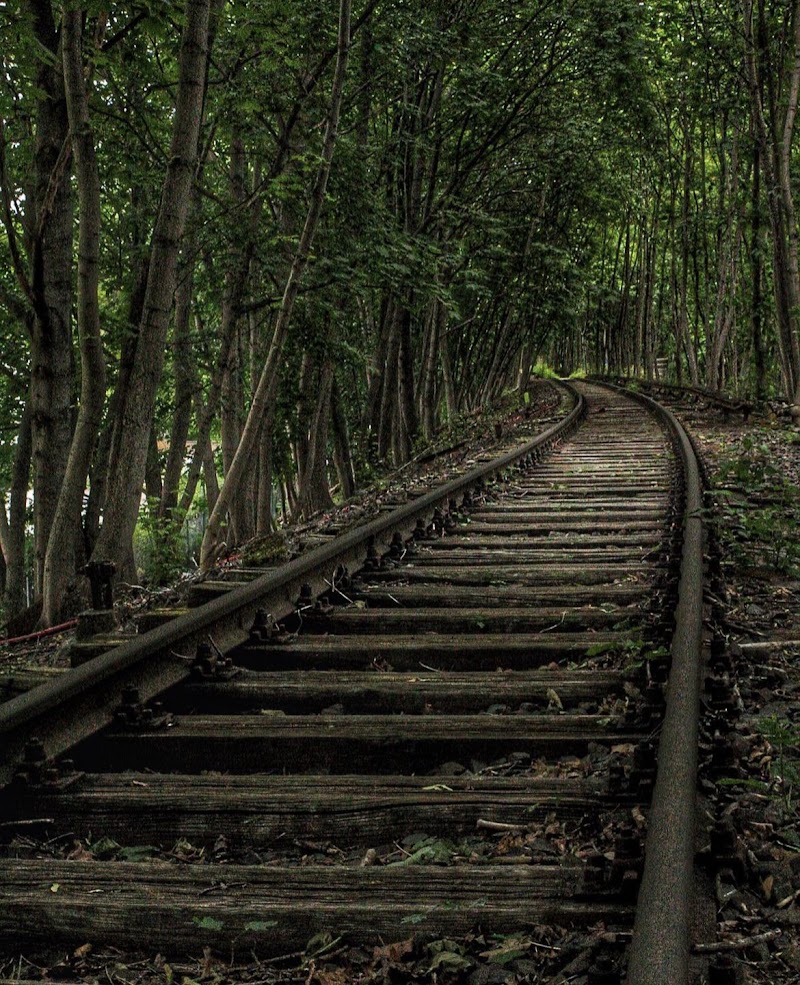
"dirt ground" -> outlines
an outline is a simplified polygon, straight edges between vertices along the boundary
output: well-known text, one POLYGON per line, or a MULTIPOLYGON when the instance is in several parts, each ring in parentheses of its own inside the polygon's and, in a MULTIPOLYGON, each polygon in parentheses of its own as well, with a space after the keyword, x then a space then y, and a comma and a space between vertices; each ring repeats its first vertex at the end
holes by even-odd
POLYGON ((800 431, 773 408, 759 408, 746 422, 741 415, 724 413, 709 402, 684 400, 665 401, 688 428, 702 456, 710 489, 710 521, 717 540, 711 551, 721 559, 721 580, 710 599, 718 643, 732 658, 730 666, 721 665, 721 676, 730 686, 728 694, 714 703, 707 693, 701 766, 701 783, 708 830, 721 822, 735 837, 734 862, 714 874, 718 937, 713 946, 731 948, 714 954, 721 982, 760 985, 798 985, 800 974, 800 641, 800 431))

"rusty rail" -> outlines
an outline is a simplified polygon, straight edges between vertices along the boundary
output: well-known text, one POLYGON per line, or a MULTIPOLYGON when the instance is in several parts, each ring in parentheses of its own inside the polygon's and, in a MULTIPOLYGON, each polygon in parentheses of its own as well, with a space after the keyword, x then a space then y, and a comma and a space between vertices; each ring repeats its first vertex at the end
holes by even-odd
POLYGON ((702 666, 703 572, 704 526, 702 488, 699 465, 690 438, 676 417, 647 396, 623 391, 657 413, 670 429, 683 466, 685 501, 682 555, 665 715, 659 743, 657 775, 649 819, 645 861, 628 964, 627 985, 687 985, 694 901, 694 877, 695 807, 702 666))

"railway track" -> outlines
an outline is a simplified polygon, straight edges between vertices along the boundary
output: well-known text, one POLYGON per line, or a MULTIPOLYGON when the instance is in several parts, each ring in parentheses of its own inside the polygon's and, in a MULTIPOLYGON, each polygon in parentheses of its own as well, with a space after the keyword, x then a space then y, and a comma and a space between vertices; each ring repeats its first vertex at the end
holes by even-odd
POLYGON ((631 984, 687 982, 702 583, 699 486, 690 444, 673 418, 604 386, 582 384, 570 415, 532 442, 321 548, 0 707, 4 830, 11 843, 0 862, 0 941, 21 951, 95 941, 183 954, 206 946, 262 955, 292 952, 322 930, 356 943, 407 939, 412 934, 506 934, 538 926, 605 928, 590 959, 589 982, 619 982, 626 966, 631 984), (18 848, 22 843, 73 846, 71 858, 18 848))

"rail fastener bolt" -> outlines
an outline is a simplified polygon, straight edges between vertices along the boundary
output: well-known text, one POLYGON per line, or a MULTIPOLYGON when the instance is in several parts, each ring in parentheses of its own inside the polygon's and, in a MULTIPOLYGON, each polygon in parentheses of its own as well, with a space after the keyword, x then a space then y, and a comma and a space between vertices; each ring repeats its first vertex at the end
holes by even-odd
POLYGON ((708 969, 709 977, 709 985, 741 985, 742 980, 741 967, 735 958, 732 955, 722 954, 715 957, 710 964, 708 969))
POLYGON ((590 967, 588 973, 588 981, 587 985, 620 985, 621 978, 619 968, 609 954, 601 953, 596 956, 594 963, 590 967))
POLYGON ((655 745, 651 742, 644 741, 637 744, 634 749, 632 769, 630 775, 630 789, 635 792, 643 789, 650 790, 655 782, 657 762, 655 745))
POLYGON ((646 717, 651 721, 659 720, 663 716, 666 705, 666 699, 663 685, 659 682, 650 680, 645 689, 644 697, 645 705, 644 709, 646 717))
POLYGON ((718 731, 715 731, 712 741, 711 752, 711 758, 709 766, 709 773, 712 779, 717 780, 721 778, 738 778, 742 776, 742 772, 738 765, 736 753, 730 741, 718 731))
POLYGON ((588 895, 602 891, 606 886, 608 875, 608 861, 604 855, 598 853, 587 856, 585 860, 583 875, 583 889, 588 895))
POLYGON ((713 672, 717 674, 723 674, 732 672, 732 662, 728 642, 725 637, 716 632, 712 637, 710 645, 709 664, 713 672))
MULTIPOLYGON (((283 642, 283 634, 271 613, 264 609, 257 609, 249 634, 248 644, 257 646, 275 644, 283 642)), ((204 644, 198 644, 198 656, 201 648, 204 644)))
POLYGON ((368 572, 380 571, 382 567, 382 561, 373 541, 368 544, 365 559, 363 565, 364 570, 368 572))
MULTIPOLYGON (((295 603, 295 607, 299 610, 303 610, 310 607, 314 604, 314 596, 312 586, 305 582, 301 587, 299 596, 295 603)), ((263 613, 263 609, 258 612, 263 613)))
POLYGON ((627 791, 627 778, 624 764, 619 760, 612 760, 608 766, 608 790, 611 795, 619 795, 627 791))
POLYGON ((610 877, 611 884, 617 889, 624 898, 635 899, 641 879, 644 862, 640 840, 633 826, 628 824, 624 824, 619 827, 615 843, 615 857, 612 863, 610 877))
POLYGON ((716 821, 710 835, 710 850, 713 867, 718 873, 728 869, 739 885, 745 880, 747 867, 744 848, 736 832, 734 824, 730 817, 723 817, 716 821))

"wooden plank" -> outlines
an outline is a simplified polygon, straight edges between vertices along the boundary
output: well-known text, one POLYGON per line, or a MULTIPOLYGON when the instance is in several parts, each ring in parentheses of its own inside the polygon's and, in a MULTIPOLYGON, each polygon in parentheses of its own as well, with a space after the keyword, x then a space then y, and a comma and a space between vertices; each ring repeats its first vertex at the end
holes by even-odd
POLYGON ((574 505, 572 509, 566 509, 559 504, 551 504, 548 509, 541 508, 533 509, 529 506, 515 509, 506 508, 506 504, 502 503, 502 509, 498 509, 497 505, 469 511, 468 515, 454 531, 456 533, 464 526, 468 527, 470 522, 482 522, 496 524, 536 524, 544 519, 548 520, 562 519, 568 522, 591 521, 601 515, 604 519, 616 521, 634 517, 640 521, 662 522, 667 511, 666 508, 631 509, 622 499, 615 503, 601 506, 593 503, 591 509, 587 508, 585 502, 574 505))
POLYGON ((573 498, 579 495, 585 499, 604 499, 611 496, 625 498, 649 497, 662 493, 665 482, 650 482, 646 483, 632 482, 626 483, 619 481, 607 484, 600 484, 596 482, 573 482, 566 474, 560 483, 554 480, 527 481, 523 480, 515 480, 514 487, 519 490, 520 502, 523 497, 533 500, 540 497, 550 502, 557 501, 561 494, 568 498, 573 498))
POLYGON ((0 861, 0 941, 15 948, 29 941, 41 942, 42 928, 47 927, 48 944, 75 947, 87 942, 158 949, 166 956, 201 951, 203 946, 223 948, 229 958, 232 946, 245 955, 252 949, 265 956, 303 948, 314 934, 327 931, 354 944, 404 939, 415 932, 462 935, 479 926, 484 933, 508 933, 538 924, 589 925, 602 921, 630 924, 633 908, 612 899, 581 900, 581 866, 488 866, 458 867, 418 866, 351 869, 313 866, 286 869, 263 866, 181 866, 147 863, 60 862, 56 861, 0 861))
POLYGON ((489 608, 419 608, 412 610, 376 608, 335 607, 329 615, 304 622, 304 632, 312 634, 327 633, 334 634, 347 633, 380 635, 404 633, 434 632, 449 633, 469 631, 496 633, 530 633, 550 629, 584 629, 609 628, 625 619, 641 619, 641 612, 635 608, 627 613, 620 611, 608 612, 598 607, 585 606, 567 609, 550 607, 538 609, 510 607, 501 610, 489 608))
POLYGON ((586 533, 590 534, 639 531, 662 531, 664 527, 663 519, 657 521, 633 519, 629 516, 616 519, 606 519, 604 514, 602 520, 595 516, 583 521, 569 521, 556 518, 527 523, 493 523, 474 520, 459 529, 475 534, 490 534, 498 536, 522 535, 532 537, 539 536, 543 537, 555 532, 586 533))
POLYGON ((644 741, 646 732, 604 715, 345 715, 291 716, 278 713, 255 715, 186 716, 178 718, 171 727, 147 732, 106 732, 75 752, 75 766, 86 771, 140 769, 200 772, 210 769, 237 773, 270 771, 311 772, 425 773, 453 760, 468 767, 474 761, 491 763, 521 751, 535 758, 585 754, 590 743, 617 744, 644 741))
POLYGON ((554 690, 566 708, 579 701, 599 701, 610 694, 622 692, 626 676, 620 672, 595 670, 580 672, 546 670, 510 672, 447 672, 433 673, 422 670, 409 673, 341 671, 334 675, 326 671, 284 671, 265 673, 244 670, 235 679, 222 682, 211 681, 185 686, 170 698, 170 708, 176 711, 198 711, 208 713, 255 711, 274 707, 292 713, 317 713, 330 706, 340 704, 344 711, 356 712, 417 714, 429 711, 453 713, 477 713, 492 705, 506 705, 514 709, 528 702, 543 711, 550 705, 554 690))
POLYGON ((621 584, 627 581, 635 581, 641 584, 649 583, 656 575, 655 566, 638 563, 613 565, 555 564, 504 565, 494 564, 478 566, 471 563, 440 567, 426 567, 424 560, 415 565, 403 563, 391 570, 362 573, 361 577, 370 582, 400 581, 417 582, 436 581, 459 585, 487 585, 489 589, 497 585, 507 585, 536 586, 621 584))
POLYGON ((417 670, 423 664, 438 670, 457 670, 530 669, 555 660, 581 660, 600 646, 621 647, 638 637, 636 631, 598 630, 594 632, 517 634, 512 637, 497 633, 395 635, 391 637, 372 637, 300 636, 289 644, 249 645, 237 651, 236 660, 241 666, 267 670, 311 668, 337 670, 366 669, 378 661, 390 665, 384 669, 417 670))
POLYGON ((65 667, 32 667, 18 669, 0 674, 0 701, 6 700, 56 678, 67 671, 65 667))
MULTIPOLYGON (((504 497, 501 503, 494 502, 484 506, 471 507, 468 513, 470 517, 485 518, 512 516, 534 518, 555 513, 589 513, 585 497, 560 495, 552 501, 546 501, 532 505, 529 497, 504 497)), ((670 504, 670 496, 662 495, 648 500, 638 499, 631 503, 624 497, 610 497, 605 500, 594 499, 591 506, 595 510, 628 511, 631 515, 659 517, 664 515, 670 504)))
POLYGON ((223 834, 232 850, 277 847, 294 839, 329 840, 339 848, 368 847, 393 843, 413 832, 448 838, 475 834, 478 819, 525 825, 541 822, 551 814, 560 821, 576 821, 619 807, 619 797, 608 798, 599 780, 482 777, 406 777, 226 775, 187 776, 134 773, 86 775, 70 788, 54 794, 36 793, 18 797, 9 807, 11 818, 52 818, 40 828, 46 838, 68 831, 81 838, 111 837, 126 845, 154 844, 169 848, 180 838, 198 846, 211 844, 223 834))
POLYGON ((581 546, 567 547, 552 543, 556 537, 539 540, 529 539, 524 543, 509 539, 509 544, 504 548, 498 546, 491 550, 483 550, 478 538, 437 542, 428 549, 427 544, 413 555, 413 563, 417 566, 432 566, 462 563, 484 567, 539 565, 581 564, 585 566, 604 565, 625 566, 655 558, 659 552, 661 538, 657 538, 645 546, 630 548, 615 548, 612 543, 602 549, 581 546))
POLYGON ((587 586, 544 586, 540 587, 504 586, 443 585, 432 583, 423 588, 405 585, 381 586, 364 585, 348 590, 348 597, 354 600, 365 600, 370 607, 378 606, 393 607, 401 605, 409 608, 425 604, 452 607, 477 605, 498 607, 511 606, 564 606, 600 604, 611 605, 620 608, 642 601, 642 590, 634 584, 587 586))

